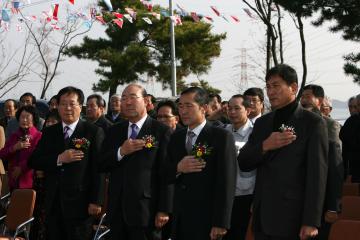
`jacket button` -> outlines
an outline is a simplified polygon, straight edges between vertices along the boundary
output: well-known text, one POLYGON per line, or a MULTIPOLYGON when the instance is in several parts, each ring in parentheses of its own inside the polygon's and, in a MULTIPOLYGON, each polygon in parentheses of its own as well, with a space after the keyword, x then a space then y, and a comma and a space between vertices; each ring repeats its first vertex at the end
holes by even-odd
POLYGON ((181 183, 180 187, 183 191, 184 190, 187 188, 186 185, 182 184, 181 183))

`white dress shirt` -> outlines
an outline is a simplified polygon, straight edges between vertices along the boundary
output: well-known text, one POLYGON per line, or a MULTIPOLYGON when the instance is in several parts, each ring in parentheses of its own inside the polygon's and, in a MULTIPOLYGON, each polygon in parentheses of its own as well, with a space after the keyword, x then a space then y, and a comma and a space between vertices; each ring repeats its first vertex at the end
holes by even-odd
MULTIPOLYGON (((148 115, 147 114, 137 122, 135 123, 133 123, 129 121, 128 130, 128 134, 127 138, 129 138, 131 134, 132 130, 132 129, 131 125, 134 124, 137 126, 137 133, 138 135, 144 123, 145 122, 148 115)), ((124 156, 123 157, 120 153, 121 146, 120 146, 117 152, 117 157, 119 162, 124 156)))
MULTIPOLYGON (((195 135, 192 139, 192 145, 194 145, 199 135, 206 124, 206 120, 205 119, 202 123, 193 129, 191 130, 188 128, 187 132, 192 131, 195 135)), ((188 139, 188 135, 186 135, 186 136, 185 145, 188 139)))
MULTIPOLYGON (((248 195, 253 193, 255 186, 256 174, 256 170, 254 170, 250 172, 243 172, 239 169, 239 165, 237 165, 237 176, 236 185, 235 196, 248 195)), ((248 119, 246 123, 241 127, 238 129, 234 129, 232 124, 228 124, 225 128, 233 134, 235 140, 235 144, 237 152, 237 156, 238 155, 240 150, 246 143, 253 129, 253 125, 251 121, 248 119)))

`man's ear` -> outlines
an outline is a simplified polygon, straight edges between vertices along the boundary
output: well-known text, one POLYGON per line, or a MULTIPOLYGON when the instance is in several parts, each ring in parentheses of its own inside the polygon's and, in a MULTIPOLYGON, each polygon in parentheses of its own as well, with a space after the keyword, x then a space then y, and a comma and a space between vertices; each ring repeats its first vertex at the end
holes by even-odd
POLYGON ((252 109, 250 107, 246 107, 245 109, 247 117, 250 115, 252 109))
POLYGON ((201 111, 205 116, 206 113, 206 111, 207 113, 210 106, 207 104, 203 104, 205 105, 199 105, 199 107, 201 111))
POLYGON ((292 90, 292 92, 295 96, 297 94, 298 90, 298 84, 294 82, 295 83, 291 83, 290 86, 292 90))

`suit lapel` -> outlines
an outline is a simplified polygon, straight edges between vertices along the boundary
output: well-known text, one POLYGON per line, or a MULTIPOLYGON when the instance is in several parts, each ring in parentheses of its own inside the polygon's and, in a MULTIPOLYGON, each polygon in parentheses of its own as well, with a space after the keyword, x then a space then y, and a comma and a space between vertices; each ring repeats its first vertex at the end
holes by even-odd
POLYGON ((204 145, 204 144, 208 144, 209 140, 208 138, 210 129, 211 129, 210 124, 207 122, 201 131, 199 135, 196 140, 195 145, 199 144, 204 145))
POLYGON ((152 121, 153 121, 151 117, 147 116, 147 117, 137 136, 136 138, 138 139, 142 139, 145 135, 150 135, 151 133, 152 125, 152 121))

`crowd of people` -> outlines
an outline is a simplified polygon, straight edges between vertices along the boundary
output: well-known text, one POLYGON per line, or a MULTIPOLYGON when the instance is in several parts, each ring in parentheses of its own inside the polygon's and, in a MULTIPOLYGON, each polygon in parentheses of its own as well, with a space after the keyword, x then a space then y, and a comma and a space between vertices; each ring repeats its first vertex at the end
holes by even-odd
POLYGON ((299 85, 296 71, 284 63, 269 70, 266 76, 266 92, 270 105, 266 108, 264 91, 254 86, 224 102, 218 94, 208 94, 203 88, 191 87, 182 91, 178 99, 158 101, 139 84, 128 84, 122 93, 111 96, 107 112, 106 102, 99 94, 92 94, 86 98, 81 90, 71 86, 63 88, 49 102, 49 109, 44 120, 40 117, 36 105, 36 98, 30 93, 23 94, 18 102, 8 98, 4 103, 4 117, 0 119, 0 173, 3 179, 6 173, 8 186, 1 186, 11 192, 16 189, 31 188, 36 190, 37 196, 30 238, 34 240, 55 240, 60 239, 77 240, 91 239, 93 232, 92 227, 103 213, 107 213, 105 225, 111 230, 106 239, 119 240, 148 240, 152 239, 199 240, 212 239, 243 240, 249 230, 253 232, 255 240, 327 239, 331 224, 341 210, 340 205, 343 184, 351 175, 351 181, 360 183, 360 163, 358 159, 360 148, 360 95, 350 98, 348 103, 351 116, 342 126, 331 117, 332 106, 321 85, 310 84, 304 87, 298 100, 299 85))

